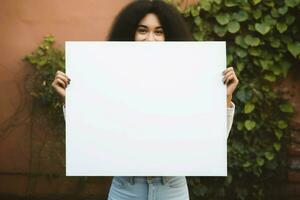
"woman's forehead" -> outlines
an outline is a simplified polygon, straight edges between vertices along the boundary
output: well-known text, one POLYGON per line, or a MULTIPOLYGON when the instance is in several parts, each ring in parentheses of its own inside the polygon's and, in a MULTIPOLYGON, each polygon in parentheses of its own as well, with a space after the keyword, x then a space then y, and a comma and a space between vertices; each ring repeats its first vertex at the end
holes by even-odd
POLYGON ((139 25, 143 25, 149 27, 160 27, 161 25, 159 19, 157 15, 153 13, 148 13, 148 15, 147 13, 143 19, 142 17, 142 19, 139 23, 139 25))

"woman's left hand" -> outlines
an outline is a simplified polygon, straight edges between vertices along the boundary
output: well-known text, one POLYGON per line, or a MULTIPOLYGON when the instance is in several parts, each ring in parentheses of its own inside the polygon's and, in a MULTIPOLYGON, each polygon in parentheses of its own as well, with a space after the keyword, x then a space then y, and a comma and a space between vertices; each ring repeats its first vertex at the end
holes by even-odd
POLYGON ((223 83, 227 85, 227 106, 230 107, 231 103, 232 95, 236 88, 239 82, 239 81, 234 71, 233 67, 228 67, 230 68, 226 68, 223 72, 223 83))

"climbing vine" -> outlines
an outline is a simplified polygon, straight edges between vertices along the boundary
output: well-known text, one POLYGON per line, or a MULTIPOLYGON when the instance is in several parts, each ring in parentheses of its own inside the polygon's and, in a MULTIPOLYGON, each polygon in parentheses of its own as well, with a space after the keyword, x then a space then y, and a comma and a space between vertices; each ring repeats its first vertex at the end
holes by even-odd
POLYGON ((64 120, 62 110, 63 101, 61 99, 53 89, 51 85, 52 81, 54 80, 55 74, 57 70, 64 71, 65 69, 65 61, 64 52, 58 48, 54 47, 55 40, 52 35, 44 36, 44 39, 35 51, 25 57, 24 60, 32 65, 34 68, 31 92, 31 94, 33 97, 35 106, 45 110, 46 116, 49 120, 54 129, 56 128, 58 132, 64 132, 64 120))
POLYGON ((227 41, 227 66, 234 66, 240 82, 233 99, 236 105, 236 112, 233 126, 228 142, 228 177, 209 178, 205 177, 197 178, 189 178, 190 189, 193 199, 238 199, 265 199, 275 194, 274 185, 285 179, 286 175, 284 171, 286 166, 286 145, 289 134, 289 121, 294 109, 292 105, 284 98, 276 85, 286 77, 291 67, 299 65, 300 55, 300 0, 294 0, 264 1, 260 0, 202 0, 195 5, 191 6, 182 12, 184 16, 191 26, 195 40, 202 41, 227 41))

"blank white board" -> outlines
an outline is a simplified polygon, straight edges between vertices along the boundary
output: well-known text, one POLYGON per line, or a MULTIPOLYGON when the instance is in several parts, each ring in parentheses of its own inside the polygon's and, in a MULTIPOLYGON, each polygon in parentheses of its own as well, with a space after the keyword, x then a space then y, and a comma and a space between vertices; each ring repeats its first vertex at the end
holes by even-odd
POLYGON ((72 42, 66 42, 66 72, 72 83, 67 87, 66 102, 66 176, 227 176, 226 90, 226 86, 222 82, 222 72, 226 67, 226 42, 221 42, 72 42))

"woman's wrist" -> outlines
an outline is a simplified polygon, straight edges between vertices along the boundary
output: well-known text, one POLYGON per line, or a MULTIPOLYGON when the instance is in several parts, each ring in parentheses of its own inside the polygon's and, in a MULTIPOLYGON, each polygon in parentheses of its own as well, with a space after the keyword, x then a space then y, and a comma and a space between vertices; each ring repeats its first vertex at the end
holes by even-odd
POLYGON ((227 95, 227 107, 231 108, 232 106, 232 95, 227 95))

